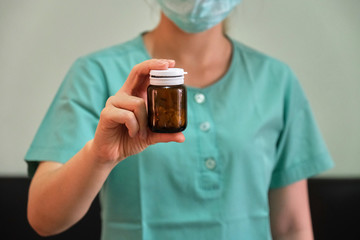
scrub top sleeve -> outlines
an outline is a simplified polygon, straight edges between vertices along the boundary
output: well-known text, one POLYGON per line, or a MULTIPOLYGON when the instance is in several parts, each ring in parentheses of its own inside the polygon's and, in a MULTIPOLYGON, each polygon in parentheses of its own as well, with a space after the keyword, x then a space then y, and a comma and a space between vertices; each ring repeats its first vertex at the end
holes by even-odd
POLYGON ((108 97, 108 91, 101 65, 94 60, 84 58, 80 58, 71 67, 60 87, 41 124, 25 157, 25 159, 28 164, 28 172, 29 176, 33 176, 40 161, 52 161, 64 163, 77 153, 87 142, 93 138, 99 119, 101 110, 102 110, 108 97))
POLYGON ((328 169, 333 167, 333 162, 315 121, 312 111, 304 93, 298 81, 292 72, 289 70, 287 87, 284 102, 284 117, 283 115, 284 126, 278 140, 276 154, 277 161, 271 179, 270 188, 276 188, 285 186, 300 180, 308 178, 328 169))

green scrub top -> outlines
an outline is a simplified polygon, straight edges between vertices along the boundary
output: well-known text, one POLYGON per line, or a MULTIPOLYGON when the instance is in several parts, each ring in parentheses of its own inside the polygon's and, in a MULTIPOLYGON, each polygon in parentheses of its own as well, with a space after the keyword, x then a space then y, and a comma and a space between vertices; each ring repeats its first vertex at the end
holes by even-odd
MULTIPOLYGON (((268 189, 282 187, 317 174, 332 167, 333 163, 315 122, 308 102, 297 79, 287 65, 231 39, 233 48, 231 64, 226 74, 214 84, 205 88, 188 87, 188 125, 184 133, 187 140, 183 143, 162 143, 151 146, 141 153, 130 157, 119 163, 112 171, 100 192, 102 224, 102 239, 191 240, 271 239, 268 198, 268 189)), ((82 148, 86 142, 93 138, 100 114, 108 97, 115 94, 123 84, 134 65, 150 58, 141 35, 131 41, 79 58, 73 65, 64 80, 41 125, 25 158, 28 163, 29 175, 33 174, 39 161, 48 160, 64 163, 82 148)))

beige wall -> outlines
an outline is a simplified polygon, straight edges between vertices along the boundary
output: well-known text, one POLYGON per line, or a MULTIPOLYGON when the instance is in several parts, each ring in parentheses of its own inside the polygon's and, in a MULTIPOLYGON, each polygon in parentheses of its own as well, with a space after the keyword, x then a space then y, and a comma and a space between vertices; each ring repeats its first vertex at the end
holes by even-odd
MULTIPOLYGON (((26 175, 26 165, 22 160, 31 141, 59 85, 69 67, 76 58, 89 52, 128 40, 143 31, 152 29, 157 23, 158 10, 155 6, 150 7, 145 0, 107 0, 103 1, 89 0, 57 1, 39 0, 5 0, 0 2, 0 150, 0 175, 26 175)), ((324 175, 331 176, 360 176, 360 36, 360 1, 356 0, 299 1, 277 0, 245 0, 231 15, 229 31, 230 36, 251 46, 286 62, 293 68, 300 80, 307 94, 320 127, 336 164, 334 169, 324 175)))

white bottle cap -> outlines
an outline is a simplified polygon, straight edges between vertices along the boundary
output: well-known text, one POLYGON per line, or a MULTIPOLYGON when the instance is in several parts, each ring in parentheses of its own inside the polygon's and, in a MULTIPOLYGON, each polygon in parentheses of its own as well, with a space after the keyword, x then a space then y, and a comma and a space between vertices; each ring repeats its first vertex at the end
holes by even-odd
POLYGON ((153 85, 162 85, 160 86, 167 85, 179 85, 184 84, 184 74, 188 74, 181 68, 169 68, 166 70, 151 70, 150 73, 150 84, 153 85))

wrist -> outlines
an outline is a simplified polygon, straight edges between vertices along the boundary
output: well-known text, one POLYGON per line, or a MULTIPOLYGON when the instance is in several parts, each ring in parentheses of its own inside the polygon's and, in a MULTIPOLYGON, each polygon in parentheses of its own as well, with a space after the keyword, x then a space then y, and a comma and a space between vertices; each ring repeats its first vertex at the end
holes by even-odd
POLYGON ((85 144, 84 150, 86 153, 87 158, 99 169, 110 169, 110 170, 116 166, 117 162, 112 160, 110 160, 98 154, 98 151, 96 151, 96 147, 94 145, 94 140, 92 139, 85 144))

